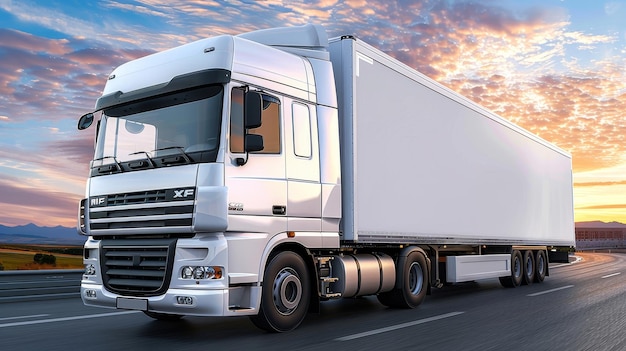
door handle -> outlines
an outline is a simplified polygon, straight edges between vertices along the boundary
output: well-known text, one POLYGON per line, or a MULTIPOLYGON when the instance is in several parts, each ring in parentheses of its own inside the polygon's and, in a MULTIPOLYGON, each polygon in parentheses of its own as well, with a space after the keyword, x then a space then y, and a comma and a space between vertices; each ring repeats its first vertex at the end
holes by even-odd
POLYGON ((280 205, 274 205, 272 208, 272 213, 275 215, 285 215, 286 213, 286 206, 280 205))

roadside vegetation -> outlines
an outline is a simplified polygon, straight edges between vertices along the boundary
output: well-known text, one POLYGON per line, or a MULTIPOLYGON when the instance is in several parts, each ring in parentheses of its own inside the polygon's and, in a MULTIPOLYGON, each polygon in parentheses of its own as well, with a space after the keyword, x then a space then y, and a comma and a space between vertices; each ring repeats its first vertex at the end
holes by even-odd
POLYGON ((63 269, 83 269, 82 256, 82 246, 76 246, 35 245, 31 244, 19 245, 21 244, 0 244, 0 271, 19 270, 63 269))

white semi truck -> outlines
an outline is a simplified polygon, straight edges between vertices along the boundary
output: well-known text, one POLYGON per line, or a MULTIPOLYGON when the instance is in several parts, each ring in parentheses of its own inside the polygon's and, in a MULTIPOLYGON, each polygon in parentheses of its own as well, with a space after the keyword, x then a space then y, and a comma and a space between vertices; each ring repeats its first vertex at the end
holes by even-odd
POLYGON ((389 307, 415 308, 432 289, 451 283, 497 278, 507 287, 542 281, 547 274, 550 252, 566 250, 574 245, 573 202, 571 156, 564 151, 457 94, 351 35, 329 40, 322 26, 308 25, 208 38, 125 63, 112 72, 93 112, 80 118, 77 128, 84 129, 97 120, 95 148, 84 200, 80 202, 78 232, 88 236, 84 248, 85 271, 80 288, 85 305, 138 310, 155 319, 177 319, 183 316, 249 316, 259 328, 281 332, 296 328, 323 300, 372 295, 389 307))

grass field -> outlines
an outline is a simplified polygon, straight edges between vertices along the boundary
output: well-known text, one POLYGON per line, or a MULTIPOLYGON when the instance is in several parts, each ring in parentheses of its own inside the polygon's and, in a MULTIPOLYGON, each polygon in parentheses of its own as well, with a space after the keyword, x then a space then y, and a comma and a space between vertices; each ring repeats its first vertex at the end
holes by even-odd
POLYGON ((14 270, 29 270, 52 269, 83 269, 82 254, 82 247, 59 246, 45 245, 22 245, 14 244, 6 245, 0 244, 0 264, 3 266, 5 271, 14 270), (54 255, 56 258, 56 265, 44 264, 37 264, 34 260, 34 255, 39 253, 41 254, 54 255))

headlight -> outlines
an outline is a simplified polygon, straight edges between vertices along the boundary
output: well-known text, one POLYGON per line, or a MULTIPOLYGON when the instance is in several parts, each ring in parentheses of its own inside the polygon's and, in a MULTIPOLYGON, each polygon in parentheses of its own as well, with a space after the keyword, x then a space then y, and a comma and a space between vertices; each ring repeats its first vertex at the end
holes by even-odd
POLYGON ((204 279, 204 275, 205 271, 204 267, 195 267, 193 270, 193 278, 196 279, 204 279))
POLYGON ((183 267, 181 277, 184 279, 190 279, 192 278, 193 268, 188 266, 187 267, 183 267))
POLYGON ((215 277, 216 273, 216 270, 212 267, 206 267, 205 272, 205 276, 207 279, 211 279, 215 277))
POLYGON ((182 279, 192 279, 196 280, 211 279, 221 279, 223 275, 223 267, 217 266, 185 266, 181 268, 181 273, 180 275, 182 279))

